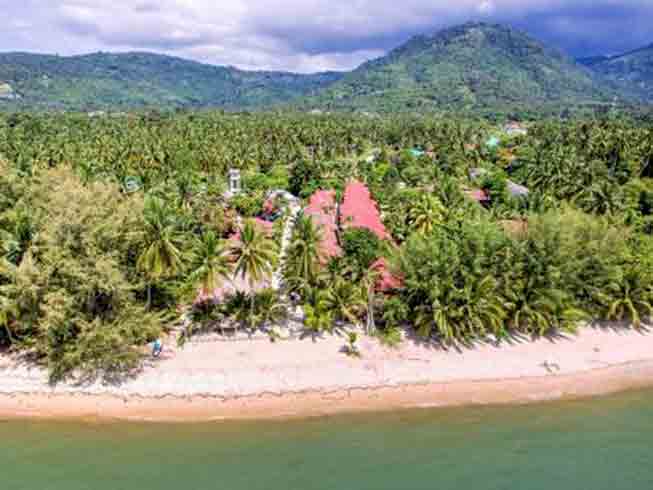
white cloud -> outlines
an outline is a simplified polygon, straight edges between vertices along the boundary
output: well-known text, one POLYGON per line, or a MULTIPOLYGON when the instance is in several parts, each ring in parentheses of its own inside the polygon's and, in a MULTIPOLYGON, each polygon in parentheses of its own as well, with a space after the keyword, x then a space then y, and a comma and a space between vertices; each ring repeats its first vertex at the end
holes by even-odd
POLYGON ((495 12, 496 8, 495 3, 491 0, 483 0, 478 7, 478 11, 482 14, 491 14, 495 12))
POLYGON ((378 56, 414 34, 433 31, 450 24, 479 19, 514 22, 570 49, 585 42, 596 50, 608 43, 634 44, 644 40, 653 41, 650 20, 653 10, 652 0, 486 0, 314 0, 22 0, 3 7, 10 15, 10 31, 3 36, 3 49, 23 49, 74 54, 98 49, 113 50, 152 50, 219 64, 228 64, 246 68, 295 70, 304 72, 326 69, 349 69, 369 58, 378 56), (597 25, 603 26, 602 36, 596 36, 594 30, 597 25), (584 23, 592 28, 583 30, 584 23))

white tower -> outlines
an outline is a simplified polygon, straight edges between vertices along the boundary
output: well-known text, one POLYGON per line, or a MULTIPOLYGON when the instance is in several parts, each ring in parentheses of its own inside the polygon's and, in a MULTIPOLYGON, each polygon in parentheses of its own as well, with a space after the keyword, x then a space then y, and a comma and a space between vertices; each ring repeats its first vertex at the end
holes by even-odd
POLYGON ((231 168, 233 169, 229 169, 228 175, 229 181, 229 193, 232 195, 236 195, 240 193, 242 189, 241 184, 241 177, 240 170, 231 168))

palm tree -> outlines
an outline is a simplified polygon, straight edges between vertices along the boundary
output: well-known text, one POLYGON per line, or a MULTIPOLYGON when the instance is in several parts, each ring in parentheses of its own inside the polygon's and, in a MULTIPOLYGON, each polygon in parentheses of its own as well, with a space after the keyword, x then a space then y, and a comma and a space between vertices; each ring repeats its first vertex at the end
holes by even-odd
POLYGON ((642 274, 635 269, 626 272, 620 280, 616 281, 608 286, 610 292, 604 296, 610 296, 607 306, 607 318, 611 320, 616 320, 620 321, 626 318, 630 320, 635 328, 640 329, 642 322, 642 318, 648 316, 653 316, 653 286, 647 281, 642 281, 642 274))
POLYGON ((433 292, 430 304, 426 304, 418 306, 415 323, 421 336, 427 337, 435 330, 446 342, 453 342, 457 340, 468 341, 475 336, 483 336, 490 332, 498 337, 502 335, 503 323, 506 313, 503 299, 496 293, 496 284, 493 278, 487 276, 482 278, 468 277, 469 281, 463 288, 447 287, 440 288, 433 292))
POLYGON ((147 290, 147 308, 151 308, 151 289, 153 283, 164 278, 172 277, 178 274, 182 266, 182 254, 180 250, 180 241, 174 216, 169 211, 161 199, 156 197, 152 197, 146 200, 144 214, 145 236, 146 245, 137 262, 137 268, 144 273, 148 281, 147 290))
POLYGON ((242 228, 239 241, 232 248, 232 252, 236 260, 234 272, 235 277, 240 276, 248 281, 250 287, 251 305, 251 311, 253 316, 254 310, 254 288, 257 283, 271 276, 277 259, 276 244, 264 234, 266 233, 257 228, 252 220, 247 220, 242 228))
MULTIPOLYGON (((6 337, 10 344, 14 342, 14 338, 12 326, 15 321, 18 317, 20 313, 16 299, 17 293, 17 289, 15 281, 16 269, 15 265, 4 259, 0 259, 0 276, 11 280, 7 284, 0 285, 0 333, 4 329, 6 337)), ((2 337, 0 334, 0 344, 2 341, 2 337)))
POLYGON ((190 278, 194 284, 199 283, 201 286, 203 294, 209 294, 214 291, 219 287, 221 279, 229 277, 231 270, 231 265, 225 249, 223 245, 214 232, 208 231, 198 243, 198 247, 195 253, 192 267, 193 271, 190 278))
POLYGON ((364 299, 361 295, 361 291, 353 281, 338 277, 324 293, 319 305, 324 311, 330 312, 336 321, 346 321, 354 324, 358 323, 361 313, 365 310, 366 304, 364 299))
POLYGON ((409 209, 409 220, 414 230, 424 234, 429 234, 438 224, 442 223, 445 213, 445 209, 441 202, 435 197, 426 193, 409 209))
POLYGON ((376 328, 375 313, 376 290, 381 274, 379 270, 373 267, 371 267, 364 273, 360 279, 361 296, 364 300, 366 311, 366 330, 368 335, 373 333, 376 328))
POLYGON ((315 284, 319 271, 320 263, 320 247, 322 230, 313 221, 310 217, 300 214, 296 220, 295 228, 293 232, 293 239, 288 249, 286 257, 286 263, 284 269, 284 276, 291 289, 296 289, 301 285, 306 284, 311 285, 315 284))
POLYGON ((261 291, 255 294, 255 306, 256 314, 252 322, 253 326, 258 325, 263 326, 267 324, 276 324, 283 321, 287 318, 288 312, 286 305, 281 302, 277 291, 273 289, 269 288, 261 291))

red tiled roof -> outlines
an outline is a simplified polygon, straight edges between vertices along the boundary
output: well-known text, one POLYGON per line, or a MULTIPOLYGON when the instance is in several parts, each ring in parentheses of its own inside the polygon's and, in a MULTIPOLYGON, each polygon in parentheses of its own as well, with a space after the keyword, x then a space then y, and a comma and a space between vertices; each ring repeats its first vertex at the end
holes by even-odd
POLYGON ((379 275, 376 286, 377 291, 382 292, 389 292, 401 288, 403 285, 403 280, 391 272, 385 259, 380 257, 377 261, 372 264, 371 269, 377 271, 379 275))
POLYGON ((381 239, 389 239, 390 237, 382 223, 376 203, 371 197, 370 192, 366 185, 358 181, 352 181, 347 185, 342 205, 340 209, 341 221, 342 228, 362 228, 370 230, 374 233, 381 239))
POLYGON ((336 210, 335 191, 331 190, 320 190, 313 194, 309 201, 309 205, 305 208, 304 212, 306 216, 310 216, 315 224, 320 227, 322 234, 321 250, 327 259, 341 255, 342 251, 337 240, 337 217, 336 210))

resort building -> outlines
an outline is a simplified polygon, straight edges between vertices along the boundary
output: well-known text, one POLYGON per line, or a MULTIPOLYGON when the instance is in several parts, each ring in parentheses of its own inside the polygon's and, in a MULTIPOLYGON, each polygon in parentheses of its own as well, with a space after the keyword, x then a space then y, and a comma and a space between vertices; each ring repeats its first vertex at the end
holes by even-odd
POLYGON ((346 187, 343 202, 340 208, 340 222, 342 229, 353 228, 362 228, 370 230, 383 240, 389 240, 390 236, 383 225, 379 211, 376 203, 372 198, 369 190, 366 185, 358 181, 352 181, 346 187))

